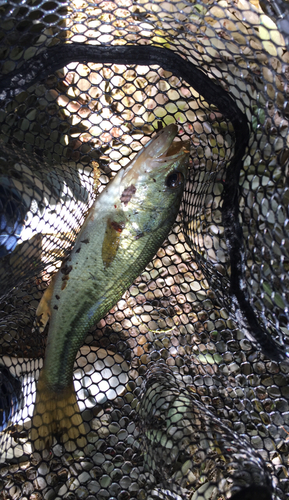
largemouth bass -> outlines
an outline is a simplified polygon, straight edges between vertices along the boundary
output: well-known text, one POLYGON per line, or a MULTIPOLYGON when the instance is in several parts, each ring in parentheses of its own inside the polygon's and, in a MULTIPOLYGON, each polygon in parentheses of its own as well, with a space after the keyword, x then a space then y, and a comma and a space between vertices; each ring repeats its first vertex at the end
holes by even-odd
POLYGON ((40 374, 37 386, 36 400, 32 422, 31 439, 34 449, 39 450, 50 447, 53 442, 53 436, 57 435, 69 452, 86 445, 85 430, 76 398, 73 382, 73 366, 78 351, 84 341, 90 327, 98 322, 117 302, 123 294, 149 263, 167 236, 178 213, 186 177, 189 158, 189 142, 173 142, 177 132, 177 126, 172 124, 158 132, 135 157, 125 169, 120 170, 104 191, 99 195, 91 209, 80 231, 69 257, 52 280, 39 305, 37 315, 41 315, 44 323, 50 318, 48 336, 43 369, 40 374))

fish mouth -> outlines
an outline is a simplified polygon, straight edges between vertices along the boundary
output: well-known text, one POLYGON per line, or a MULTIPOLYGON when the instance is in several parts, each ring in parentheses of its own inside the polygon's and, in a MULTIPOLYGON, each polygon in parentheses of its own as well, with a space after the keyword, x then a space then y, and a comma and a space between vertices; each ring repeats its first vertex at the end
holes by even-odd
POLYGON ((170 141, 167 145, 166 150, 163 150, 162 154, 156 157, 150 158, 150 163, 146 162, 145 169, 146 173, 153 172, 157 169, 161 169, 164 173, 166 171, 168 172, 172 169, 181 171, 185 174, 188 164, 190 152, 190 140, 183 141, 179 140, 175 141, 174 142, 172 137, 170 137, 170 141))
POLYGON ((144 154, 147 154, 150 158, 155 159, 162 157, 166 154, 178 132, 178 128, 176 124, 170 124, 164 128, 159 131, 146 145, 144 149, 144 154))
POLYGON ((183 141, 181 140, 173 141, 178 132, 178 128, 176 124, 170 124, 158 132, 145 147, 148 148, 149 156, 155 161, 172 158, 174 159, 179 157, 190 152, 190 140, 183 141))
POLYGON ((187 170, 189 161, 190 151, 190 140, 184 141, 175 141, 171 144, 167 150, 164 155, 155 159, 156 165, 162 166, 162 170, 168 174, 174 171, 178 171, 182 173, 185 179, 187 176, 187 170))
POLYGON ((152 166, 157 165, 160 167, 163 163, 163 169, 169 172, 171 168, 172 169, 181 171, 185 174, 187 170, 190 152, 190 141, 189 140, 185 141, 175 141, 169 146, 167 150, 163 155, 159 157, 154 159, 152 166))
POLYGON ((163 158, 167 158, 180 157, 181 155, 190 153, 190 141, 188 140, 186 141, 175 141, 171 144, 166 152, 162 157, 163 158))
POLYGON ((189 157, 190 147, 190 141, 174 140, 178 131, 178 128, 176 124, 170 124, 156 134, 135 157, 126 169, 123 175, 123 180, 126 179, 127 185, 134 184, 141 175, 155 171, 156 168, 161 168, 168 171, 174 163, 178 163, 179 168, 182 169, 180 164, 184 163, 183 170, 187 168, 186 156, 189 157))

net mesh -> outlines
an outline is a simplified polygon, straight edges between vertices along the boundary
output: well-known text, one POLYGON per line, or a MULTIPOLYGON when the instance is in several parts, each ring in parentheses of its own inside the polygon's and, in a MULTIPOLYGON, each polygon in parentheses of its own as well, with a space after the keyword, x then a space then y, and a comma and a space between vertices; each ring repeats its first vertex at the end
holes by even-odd
POLYGON ((168 500, 267 499, 288 497, 289 412, 288 363, 289 340, 288 279, 289 256, 288 229, 288 33, 288 8, 286 2, 248 1, 124 0, 112 1, 10 0, 0 3, 0 290, 0 440, 1 460, 0 497, 6 500, 29 499, 168 500), (178 137, 191 143, 190 170, 178 219, 153 260, 110 312, 90 330, 75 362, 74 383, 87 434, 87 446, 68 453, 56 438, 51 449, 33 453, 29 436, 38 376, 43 363, 48 329, 36 324, 36 310, 45 289, 70 250, 94 200, 119 170, 125 167, 156 130, 173 122, 179 125, 178 137))

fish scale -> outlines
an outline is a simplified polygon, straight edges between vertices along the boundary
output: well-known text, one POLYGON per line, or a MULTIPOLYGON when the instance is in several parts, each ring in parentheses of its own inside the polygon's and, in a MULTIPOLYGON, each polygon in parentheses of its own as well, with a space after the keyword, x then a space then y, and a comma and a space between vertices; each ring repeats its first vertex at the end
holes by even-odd
POLYGON ((38 307, 37 314, 43 325, 49 320, 48 336, 43 369, 40 374, 37 386, 36 400, 32 422, 31 438, 34 449, 39 450, 50 447, 53 442, 53 436, 57 436, 68 451, 73 451, 77 445, 82 448, 86 443, 86 432, 79 409, 73 384, 73 366, 78 351, 84 341, 90 327, 102 319, 149 263, 167 236, 178 213, 186 178, 189 155, 189 142, 172 142, 177 133, 177 126, 172 124, 162 130, 141 150, 127 167, 119 172, 97 199, 91 208, 70 255, 53 278, 38 307))

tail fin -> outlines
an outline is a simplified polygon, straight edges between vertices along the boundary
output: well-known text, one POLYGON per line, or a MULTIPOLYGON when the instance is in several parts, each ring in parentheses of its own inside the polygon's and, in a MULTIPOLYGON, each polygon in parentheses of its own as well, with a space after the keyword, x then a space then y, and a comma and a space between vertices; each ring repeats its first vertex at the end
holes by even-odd
POLYGON ((60 440, 67 451, 72 452, 79 448, 83 448, 87 443, 85 435, 86 433, 84 425, 77 402, 76 395, 72 381, 69 387, 60 392, 51 391, 45 382, 45 374, 43 369, 38 380, 35 406, 32 421, 31 438, 33 450, 38 451, 48 449, 53 445, 53 436, 60 436, 60 440))

